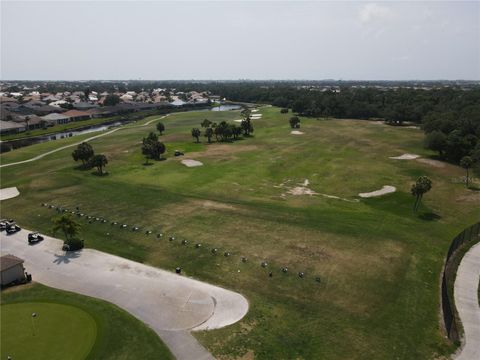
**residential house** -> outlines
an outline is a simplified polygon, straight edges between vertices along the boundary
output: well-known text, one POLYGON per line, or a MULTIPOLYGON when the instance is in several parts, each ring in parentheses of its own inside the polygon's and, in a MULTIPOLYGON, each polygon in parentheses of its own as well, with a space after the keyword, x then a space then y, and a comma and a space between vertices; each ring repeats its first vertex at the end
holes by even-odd
POLYGON ((71 119, 63 114, 53 113, 49 114, 41 117, 42 120, 46 121, 48 127, 49 126, 53 126, 59 124, 65 124, 69 122, 70 120, 71 119))
POLYGON ((69 121, 77 121, 86 120, 91 118, 91 115, 88 113, 84 111, 74 110, 70 110, 63 113, 63 115, 68 117, 69 119, 69 121))
POLYGON ((25 132, 26 128, 25 124, 15 122, 11 121, 0 121, 0 134, 15 134, 21 132, 25 132))

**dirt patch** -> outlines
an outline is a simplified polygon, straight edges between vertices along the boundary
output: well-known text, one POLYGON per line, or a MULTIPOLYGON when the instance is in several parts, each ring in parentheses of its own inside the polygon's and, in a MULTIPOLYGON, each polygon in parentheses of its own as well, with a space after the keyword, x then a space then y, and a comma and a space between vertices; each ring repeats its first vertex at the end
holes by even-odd
POLYGON ((391 159, 402 160, 412 160, 416 159, 420 157, 420 155, 414 154, 406 153, 399 156, 392 157, 388 157, 391 159))
POLYGON ((438 168, 443 168, 446 166, 444 162, 436 160, 423 158, 418 158, 420 159, 416 159, 416 161, 438 168))
POLYGON ((216 158, 231 158, 233 154, 244 152, 252 151, 258 149, 258 146, 254 145, 249 145, 227 144, 220 144, 214 143, 216 144, 211 144, 207 147, 205 151, 201 152, 193 152, 188 154, 189 156, 194 157, 198 156, 216 158))
POLYGON ((290 134, 297 135, 301 135, 305 133, 300 131, 294 130, 290 132, 292 133, 290 134))
POLYGON ((386 185, 382 187, 382 189, 366 193, 359 193, 358 195, 363 198, 377 197, 380 196, 387 194, 392 193, 396 191, 396 189, 394 186, 386 185))
POLYGON ((461 203, 465 202, 472 203, 480 203, 480 192, 476 191, 468 191, 468 193, 467 195, 463 195, 461 196, 456 198, 456 202, 461 202, 461 203))
POLYGON ((235 210, 235 207, 232 205, 218 202, 214 201, 206 200, 201 203, 202 207, 207 209, 224 210, 235 210))
POLYGON ((181 163, 188 167, 194 167, 203 166, 203 163, 199 161, 191 159, 183 159, 185 160, 181 160, 181 163))

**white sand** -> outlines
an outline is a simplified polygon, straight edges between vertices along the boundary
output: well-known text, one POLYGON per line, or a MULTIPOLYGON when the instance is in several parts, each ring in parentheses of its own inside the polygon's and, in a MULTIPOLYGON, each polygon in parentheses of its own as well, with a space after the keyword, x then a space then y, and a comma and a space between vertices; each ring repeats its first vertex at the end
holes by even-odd
POLYGON ((181 161, 181 163, 188 167, 194 167, 203 166, 203 162, 202 164, 200 161, 189 159, 185 159, 181 161))
POLYGON ((386 185, 382 187, 382 189, 366 193, 359 193, 358 195, 363 198, 377 197, 380 196, 387 194, 392 193, 396 191, 396 188, 393 186, 386 185))
POLYGON ((296 135, 301 135, 305 133, 297 130, 293 130, 292 132, 291 130, 291 134, 296 135))
POLYGON ((16 197, 17 196, 20 194, 17 188, 15 187, 12 187, 8 188, 0 189, 0 200, 5 200, 16 197))
POLYGON ((237 119, 233 121, 236 122, 240 123, 244 120, 240 119, 237 119))
POLYGON ((312 190, 307 187, 303 186, 298 186, 293 188, 292 188, 286 193, 293 195, 317 195, 318 193, 312 190))
POLYGON ((398 156, 394 157, 390 157, 390 159, 403 160, 411 160, 416 159, 420 157, 420 155, 405 153, 405 154, 398 156))
POLYGON ((258 109, 254 109, 252 110, 250 111, 252 112, 258 112, 258 109))

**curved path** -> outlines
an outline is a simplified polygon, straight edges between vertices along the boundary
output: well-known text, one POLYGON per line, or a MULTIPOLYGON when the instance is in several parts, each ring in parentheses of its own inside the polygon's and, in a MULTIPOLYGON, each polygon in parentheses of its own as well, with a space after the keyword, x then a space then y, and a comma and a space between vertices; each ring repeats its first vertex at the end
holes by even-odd
MULTIPOLYGON (((84 142, 86 142, 102 137, 123 129, 127 128, 127 127, 121 126, 112 130, 91 137, 75 143, 63 146, 47 152, 26 160, 10 163, 0 165, 0 168, 12 166, 26 163, 35 161, 40 159, 46 156, 68 148, 76 146, 84 142)), ((130 126, 128 128, 132 128, 143 127, 148 125, 155 121, 162 119, 169 115, 168 114, 161 117, 150 120, 143 124, 135 126, 130 126)))
POLYGON ((9 253, 24 259, 26 270, 33 275, 33 279, 49 286, 102 299, 115 304, 129 312, 150 326, 162 339, 178 359, 193 360, 213 359, 210 353, 205 350, 190 333, 190 331, 220 328, 239 321, 248 311, 248 301, 240 294, 215 286, 119 257, 91 249, 84 249, 79 252, 66 254, 61 248, 63 241, 46 236, 44 241, 35 245, 27 245, 27 230, 23 230, 10 236, 2 232, 0 236, 1 253, 9 253))
POLYGON ((458 360, 476 360, 480 359, 480 308, 478 294, 478 289, 480 277, 480 242, 471 248, 464 256, 457 271, 454 287, 454 294, 455 304, 464 329, 464 342, 465 344, 460 353, 456 358, 458 360))

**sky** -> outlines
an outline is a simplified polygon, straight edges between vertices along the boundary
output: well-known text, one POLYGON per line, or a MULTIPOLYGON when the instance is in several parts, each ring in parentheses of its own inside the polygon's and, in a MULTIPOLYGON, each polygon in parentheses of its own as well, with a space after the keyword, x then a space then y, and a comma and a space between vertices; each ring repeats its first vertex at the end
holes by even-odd
POLYGON ((480 80, 480 1, 446 1, 381 1, 377 2, 347 1, 326 2, 278 1, 174 1, 93 1, 32 1, 26 2, 1 0, 1 80, 187 80, 288 79, 311 80, 331 79, 354 80, 429 80, 448 79, 480 80))

